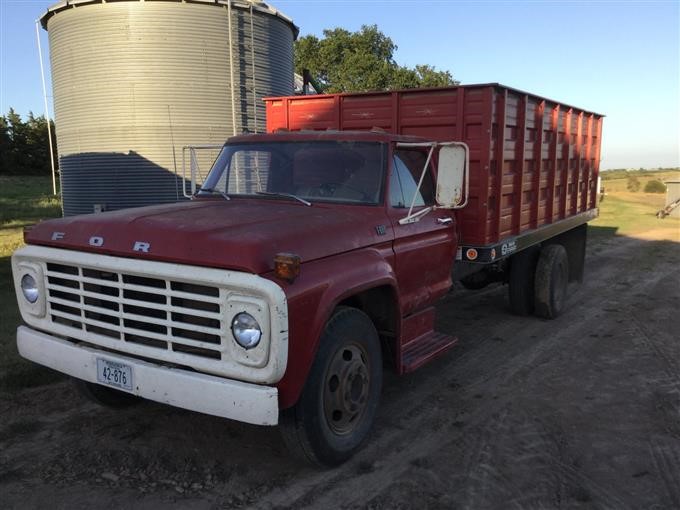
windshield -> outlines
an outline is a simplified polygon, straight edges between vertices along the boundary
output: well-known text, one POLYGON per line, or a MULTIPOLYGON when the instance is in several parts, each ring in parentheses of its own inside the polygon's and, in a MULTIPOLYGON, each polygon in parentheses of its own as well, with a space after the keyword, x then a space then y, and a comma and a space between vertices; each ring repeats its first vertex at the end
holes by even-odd
POLYGON ((289 198, 312 202, 339 202, 357 204, 378 205, 382 200, 385 145, 377 142, 307 141, 303 142, 275 142, 234 145, 226 145, 222 150, 202 187, 207 190, 226 193, 229 197, 248 196, 289 198))

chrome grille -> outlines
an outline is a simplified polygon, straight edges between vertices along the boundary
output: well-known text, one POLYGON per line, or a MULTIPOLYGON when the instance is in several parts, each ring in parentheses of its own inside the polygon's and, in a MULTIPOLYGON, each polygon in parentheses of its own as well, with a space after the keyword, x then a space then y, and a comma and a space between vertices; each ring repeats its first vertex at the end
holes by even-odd
POLYGON ((197 357, 218 360, 222 359, 225 323, 223 319, 225 296, 220 288, 175 280, 93 268, 82 266, 51 263, 46 264, 47 311, 50 321, 79 331, 102 336, 125 343, 166 350, 197 357))

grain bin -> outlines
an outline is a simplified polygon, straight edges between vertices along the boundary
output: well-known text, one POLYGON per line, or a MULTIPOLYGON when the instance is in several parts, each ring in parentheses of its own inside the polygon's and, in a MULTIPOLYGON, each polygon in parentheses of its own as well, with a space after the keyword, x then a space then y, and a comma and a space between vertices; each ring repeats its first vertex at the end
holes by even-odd
MULTIPOLYGON (((246 131, 265 131, 263 96, 293 94, 293 43, 298 31, 290 19, 265 3, 254 0, 125 0, 105 2, 101 0, 67 0, 54 5, 40 19, 49 36, 56 128, 65 215, 88 213, 100 208, 109 210, 181 200, 183 183, 181 167, 182 147, 190 145, 221 144, 229 136, 246 131)), ((204 154, 198 164, 205 172, 215 154, 204 154)))

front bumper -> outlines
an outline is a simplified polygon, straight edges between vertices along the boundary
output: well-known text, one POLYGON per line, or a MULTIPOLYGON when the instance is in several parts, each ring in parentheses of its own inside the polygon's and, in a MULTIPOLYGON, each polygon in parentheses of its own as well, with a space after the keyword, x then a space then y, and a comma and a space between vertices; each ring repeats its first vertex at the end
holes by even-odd
POLYGON ((21 325, 17 331, 17 342, 19 353, 26 359, 89 382, 96 383, 97 357, 132 366, 134 376, 132 393, 147 399, 190 410, 259 425, 276 425, 278 421, 278 390, 274 387, 247 383, 181 369, 167 367, 118 354, 98 350, 69 342, 21 325))

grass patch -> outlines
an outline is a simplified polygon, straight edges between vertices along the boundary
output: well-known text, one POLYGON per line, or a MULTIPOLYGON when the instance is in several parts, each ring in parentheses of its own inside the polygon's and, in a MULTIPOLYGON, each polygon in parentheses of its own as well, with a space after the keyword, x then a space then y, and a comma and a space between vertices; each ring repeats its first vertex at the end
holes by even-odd
POLYGON ((61 216, 61 203, 59 198, 52 195, 51 177, 32 177, 0 177, 0 304, 0 380, 0 389, 6 390, 41 385, 62 377, 55 372, 27 361, 19 356, 16 349, 15 336, 17 326, 22 323, 17 305, 11 270, 11 255, 15 250, 23 245, 23 227, 36 223, 41 220, 61 216))
POLYGON ((655 214, 665 206, 665 194, 660 194, 637 192, 623 192, 610 192, 600 203, 600 214, 598 218, 590 223, 591 231, 597 235, 597 231, 612 231, 607 229, 615 228, 616 235, 635 237, 644 237, 654 234, 654 238, 680 241, 680 218, 668 217, 664 219, 658 219, 655 214))
POLYGON ((52 185, 50 177, 4 177, 0 178, 0 258, 10 256, 12 252, 23 244, 23 227, 36 223, 43 219, 53 218, 61 216, 61 202, 59 198, 52 195, 52 185))

